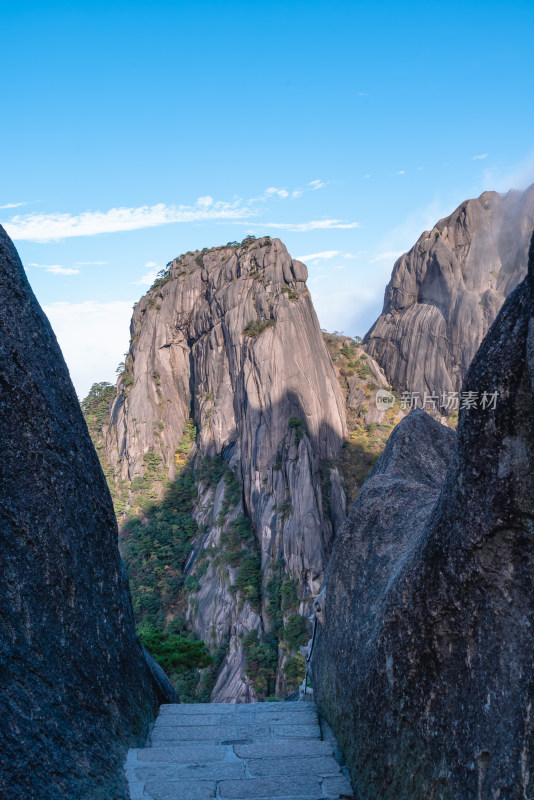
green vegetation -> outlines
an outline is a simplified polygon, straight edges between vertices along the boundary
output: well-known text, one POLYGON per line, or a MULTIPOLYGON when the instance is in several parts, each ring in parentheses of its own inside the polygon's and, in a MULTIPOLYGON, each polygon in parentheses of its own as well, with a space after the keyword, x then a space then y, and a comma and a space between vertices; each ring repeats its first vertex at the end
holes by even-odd
POLYGON ((292 503, 288 500, 278 505, 277 511, 281 516, 283 520, 287 519, 291 516, 292 508, 292 503))
POLYGON ((303 657, 300 652, 287 660, 284 666, 284 674, 287 684, 295 688, 304 681, 305 673, 305 662, 303 657))
POLYGON ((186 423, 182 438, 175 452, 175 461, 178 468, 182 468, 185 464, 195 442, 197 434, 197 430, 193 421, 190 417, 186 423))
POLYGON ((305 433, 307 433, 307 426, 305 421, 298 418, 294 416, 291 416, 288 423, 289 428, 295 431, 295 439, 297 444, 301 441, 305 433))
POLYGON ((91 438, 99 459, 117 514, 124 512, 127 491, 127 487, 124 481, 115 482, 113 469, 109 460, 105 444, 104 430, 110 422, 109 412, 111 405, 116 396, 116 390, 114 386, 106 382, 94 383, 86 398, 81 401, 81 407, 91 438))
POLYGON ((283 287, 281 291, 286 294, 287 294, 289 300, 293 301, 298 300, 299 295, 297 291, 288 287, 283 287))
MULTIPOLYGON (((257 237, 253 235, 249 235, 240 242, 236 241, 231 241, 226 244, 209 248, 205 247, 200 252, 196 251, 189 251, 181 256, 177 256, 174 260, 167 265, 166 270, 162 271, 166 277, 173 264, 180 265, 185 256, 190 256, 195 255, 195 261, 200 267, 202 263, 203 254, 226 250, 230 248, 234 249, 255 247, 264 246, 268 247, 272 245, 272 241, 269 236, 257 237)), ((151 288, 155 288, 158 284, 157 280, 151 288)))
POLYGON ((242 240, 241 245, 243 247, 249 247, 257 242, 257 238, 253 235, 249 235, 242 240))
POLYGON ((221 456, 215 455, 213 456, 205 455, 200 463, 196 465, 195 474, 197 481, 203 483, 205 487, 215 487, 228 470, 228 464, 223 460, 221 456))
POLYGON ((196 690, 197 702, 207 703, 211 701, 211 695, 212 691, 215 686, 218 672, 229 650, 229 637, 227 636, 217 648, 215 652, 212 656, 212 662, 209 668, 204 670, 201 675, 200 682, 196 690))
POLYGON ((173 262, 169 262, 164 269, 158 272, 156 279, 150 288, 149 293, 153 292, 156 289, 160 288, 167 283, 170 279, 170 270, 173 262))
POLYGON ((141 642, 149 651, 166 672, 170 676, 181 674, 191 669, 201 669, 212 664, 213 660, 207 650, 205 643, 201 641, 189 639, 182 636, 170 633, 163 633, 152 625, 146 623, 138 626, 137 631, 141 642))
POLYGON ((252 608, 258 613, 261 611, 261 583, 262 579, 260 554, 256 548, 243 557, 239 566, 239 570, 235 585, 231 588, 240 593, 244 600, 248 600, 252 608))
POLYGON ((243 641, 243 647, 246 659, 246 674, 250 679, 255 690, 259 695, 270 696, 275 695, 276 683, 276 674, 278 662, 278 642, 276 637, 272 632, 265 635, 263 642, 260 642, 256 631, 250 631, 243 641))
POLYGON ((248 323, 243 330, 241 334, 249 337, 254 338, 270 327, 274 326, 275 323, 274 320, 253 320, 248 323))
POLYGON ((282 651, 287 657, 284 668, 284 675, 287 692, 293 691, 304 678, 304 662, 299 652, 292 655, 299 647, 305 645, 309 637, 307 620, 298 613, 299 603, 297 580, 285 574, 284 562, 281 558, 276 565, 274 574, 267 583, 268 613, 272 633, 282 651))
POLYGON ((131 353, 125 354, 125 361, 119 364, 116 371, 120 378, 122 383, 122 389, 123 393, 128 394, 128 389, 134 384, 133 369, 133 359, 131 353))
POLYGON ((396 415, 397 411, 393 408, 385 412, 384 422, 378 426, 372 422, 366 425, 363 419, 352 409, 348 409, 347 419, 349 430, 349 440, 344 442, 338 460, 332 466, 337 466, 342 477, 348 503, 352 503, 361 487, 384 449, 390 434, 397 423, 396 415))
POLYGON ((448 420, 448 426, 455 430, 456 430, 458 424, 459 412, 457 409, 454 409, 449 412, 448 420))
MULTIPOLYGON (((176 456, 179 472, 176 480, 170 484, 162 468, 162 457, 154 448, 148 450, 143 457, 145 472, 132 479, 129 489, 125 481, 115 481, 105 448, 104 432, 109 420, 109 408, 116 395, 115 388, 106 382, 93 386, 81 405, 91 436, 103 467, 114 502, 116 513, 122 523, 120 530, 121 552, 127 567, 134 610, 141 640, 171 677, 181 694, 182 701, 195 701, 205 694, 205 673, 198 673, 213 663, 204 643, 196 639, 179 613, 187 605, 187 595, 196 592, 200 586, 198 575, 183 576, 183 570, 198 529, 191 513, 197 497, 196 477, 192 466, 187 460, 196 439, 196 429, 192 421, 188 420, 176 456), (129 510, 124 516, 129 493, 129 510)), ((154 381, 159 380, 159 375, 153 374, 154 381)), ((203 463, 202 468, 206 472, 207 464, 203 463)))
MULTIPOLYGON (((396 403, 393 408, 386 411, 382 423, 378 426, 372 422, 367 425, 363 417, 369 412, 365 405, 356 410, 347 404, 346 409, 349 437, 343 444, 339 457, 336 461, 322 463, 320 469, 323 499, 323 509, 328 515, 330 503, 330 486, 329 471, 331 467, 337 467, 341 475, 348 503, 351 504, 382 452, 391 432, 396 425, 399 407, 396 403)), ((362 350, 360 337, 352 339, 337 332, 331 333, 323 331, 323 337, 335 369, 343 396, 347 401, 349 394, 349 383, 347 379, 356 374, 362 383, 361 389, 366 396, 371 399, 372 393, 378 386, 370 380, 372 374, 368 362, 368 356, 362 350)))
POLYGON ((221 544, 224 549, 224 559, 230 567, 239 567, 244 553, 244 547, 253 545, 255 540, 252 523, 249 517, 244 516, 240 516, 228 526, 228 530, 222 533, 221 538, 221 544))
POLYGON ((185 470, 169 488, 161 502, 155 502, 150 474, 155 475, 148 470, 141 480, 132 482, 132 509, 121 528, 121 550, 128 569, 135 615, 138 621, 144 621, 164 631, 165 620, 173 615, 180 588, 184 585, 183 569, 191 548, 191 543, 197 533, 197 526, 191 514, 197 492, 192 469, 185 470))
POLYGON ((295 650, 299 647, 305 645, 308 640, 308 626, 304 617, 299 614, 291 614, 287 619, 284 626, 283 633, 284 641, 291 650, 295 650))

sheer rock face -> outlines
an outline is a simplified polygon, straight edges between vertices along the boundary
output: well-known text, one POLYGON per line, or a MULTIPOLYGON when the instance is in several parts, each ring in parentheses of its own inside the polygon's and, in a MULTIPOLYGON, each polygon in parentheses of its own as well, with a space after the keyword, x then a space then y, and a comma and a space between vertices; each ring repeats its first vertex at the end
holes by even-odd
MULTIPOLYGON (((319 590, 335 524, 325 513, 319 469, 322 460, 335 459, 346 431, 344 403, 306 285, 307 269, 302 263, 292 260, 280 240, 261 239, 241 247, 221 247, 202 253, 189 253, 171 263, 170 280, 150 291, 135 307, 131 327, 132 343, 127 361, 134 382, 126 394, 119 381, 119 395, 111 411, 108 454, 117 474, 127 481, 144 473, 143 455, 150 448, 158 452, 171 479, 175 473, 175 454, 189 416, 193 418, 199 431, 193 456, 223 454, 242 483, 242 499, 227 521, 245 511, 252 518, 261 550, 264 582, 280 556, 285 560, 285 570, 299 580, 305 594, 319 590), (262 330, 254 335, 245 334, 248 324, 261 322, 262 330)), ((230 590, 229 575, 210 569, 201 579, 201 588, 189 613, 196 633, 209 642, 215 632, 217 644, 231 632, 230 655, 225 659, 213 697, 218 700, 250 699, 254 693, 243 675, 243 654, 239 636, 262 627, 262 620, 246 602, 241 610, 230 590)), ((215 524, 224 492, 224 481, 213 491, 200 485, 195 515, 207 532, 186 568, 190 571, 199 550, 218 546, 222 530, 215 524)), ((337 510, 342 505, 343 491, 335 468, 329 474, 329 489, 337 510)))
POLYGON ((395 430, 382 457, 358 497, 336 541, 326 577, 326 602, 313 667, 319 706, 339 738, 348 761, 358 797, 362 800, 411 800, 416 797, 443 800, 499 798, 518 800, 532 796, 534 789, 533 721, 534 605, 534 250, 531 246, 529 275, 507 300, 470 366, 463 388, 468 391, 500 392, 495 409, 463 409, 443 488, 439 493, 454 435, 419 411, 411 413, 395 430))
POLYGON ((136 636, 127 583, 117 547, 117 530, 112 503, 57 341, 29 286, 14 246, 0 227, 0 521, 0 742, 0 794, 13 800, 54 800, 81 797, 90 800, 127 797, 122 776, 122 760, 126 746, 142 738, 158 704, 158 697, 136 636))
POLYGON ((432 231, 424 232, 414 247, 395 263, 391 280, 386 289, 383 312, 364 339, 366 351, 377 360, 395 390, 432 394, 444 391, 459 391, 467 370, 481 342, 506 298, 526 274, 529 237, 534 223, 534 185, 524 192, 511 191, 504 195, 487 191, 477 199, 467 200, 450 216, 439 221, 432 231))

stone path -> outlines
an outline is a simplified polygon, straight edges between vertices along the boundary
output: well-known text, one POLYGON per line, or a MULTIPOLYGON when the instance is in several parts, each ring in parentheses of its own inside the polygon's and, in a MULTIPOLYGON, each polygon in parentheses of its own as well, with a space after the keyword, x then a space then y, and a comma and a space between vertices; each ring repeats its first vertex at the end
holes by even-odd
POLYGON ((146 749, 130 750, 126 764, 126 772, 129 783, 131 800, 205 800, 210 797, 225 800, 334 800, 353 797, 351 786, 335 758, 333 744, 322 740, 315 704, 308 702, 287 703, 162 705, 146 749))

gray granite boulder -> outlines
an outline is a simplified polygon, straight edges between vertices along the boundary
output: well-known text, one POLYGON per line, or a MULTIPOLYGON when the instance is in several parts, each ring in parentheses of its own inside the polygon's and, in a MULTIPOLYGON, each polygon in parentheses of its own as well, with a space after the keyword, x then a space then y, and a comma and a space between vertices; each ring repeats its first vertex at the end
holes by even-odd
POLYGON ((534 244, 530 251, 529 275, 507 300, 478 351, 466 377, 463 391, 498 393, 496 405, 461 410, 456 444, 452 433, 420 412, 412 412, 395 430, 382 457, 360 493, 336 542, 326 576, 326 601, 313 663, 314 687, 320 711, 332 725, 349 764, 358 800, 409 800, 426 798, 438 800, 522 800, 534 795, 534 743, 532 713, 534 689, 534 244))
POLYGON ((162 680, 156 689, 136 636, 127 581, 117 548, 117 529, 110 496, 66 367, 52 329, 32 293, 14 246, 0 227, 0 575, 0 795, 11 800, 75 800, 114 800, 127 797, 122 771, 122 759, 127 746, 142 739, 161 699, 173 700, 172 688, 162 680))

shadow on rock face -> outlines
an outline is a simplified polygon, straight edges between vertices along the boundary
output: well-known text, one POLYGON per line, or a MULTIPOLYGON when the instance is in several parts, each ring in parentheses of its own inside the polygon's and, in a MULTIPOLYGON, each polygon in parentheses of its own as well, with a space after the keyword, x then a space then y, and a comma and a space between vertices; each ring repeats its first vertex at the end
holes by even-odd
POLYGON ((475 357, 464 381, 463 392, 498 394, 496 405, 461 410, 457 438, 420 412, 409 416, 398 425, 373 473, 363 487, 336 541, 326 577, 327 597, 325 616, 313 662, 314 683, 319 707, 336 732, 349 765, 357 795, 363 800, 404 800, 427 797, 443 800, 499 797, 514 800, 532 796, 534 789, 533 739, 531 713, 533 699, 534 627, 534 237, 527 277, 508 298, 475 357))

